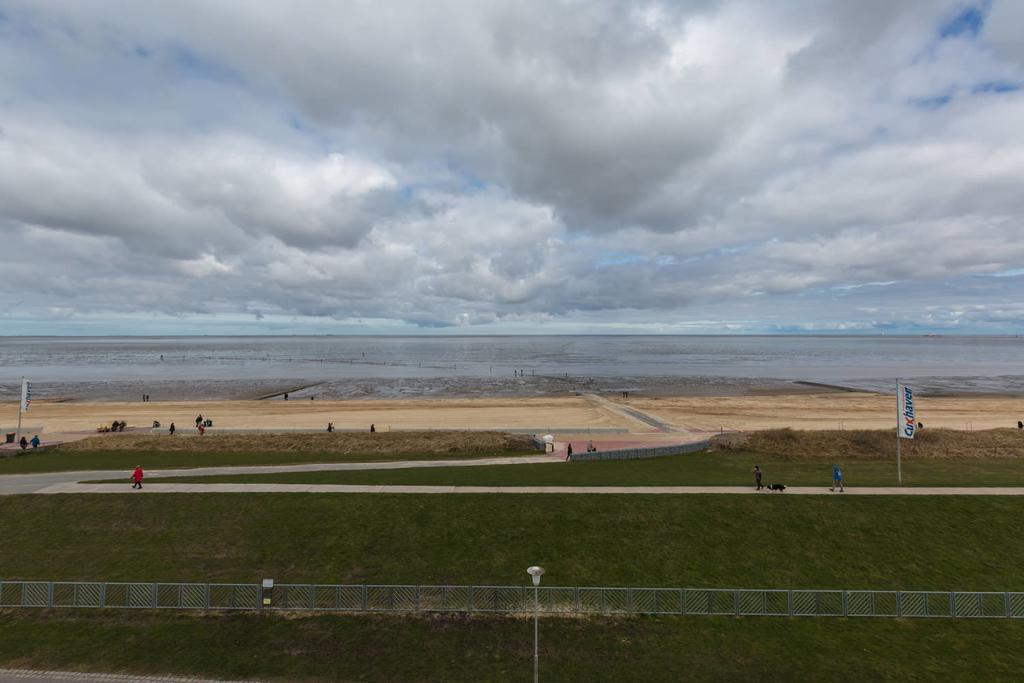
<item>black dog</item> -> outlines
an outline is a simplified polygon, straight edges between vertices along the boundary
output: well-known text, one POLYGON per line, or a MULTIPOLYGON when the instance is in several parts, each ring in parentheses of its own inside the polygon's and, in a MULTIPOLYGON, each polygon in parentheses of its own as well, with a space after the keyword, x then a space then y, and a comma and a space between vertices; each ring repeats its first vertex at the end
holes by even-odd
POLYGON ((767 486, 767 490, 773 491, 785 492, 786 486, 783 484, 771 484, 767 486))

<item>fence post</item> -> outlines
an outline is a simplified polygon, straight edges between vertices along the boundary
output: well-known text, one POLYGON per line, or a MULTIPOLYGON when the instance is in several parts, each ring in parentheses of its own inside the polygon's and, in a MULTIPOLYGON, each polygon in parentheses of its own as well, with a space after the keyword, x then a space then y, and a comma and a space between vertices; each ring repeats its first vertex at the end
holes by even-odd
POLYGON ((366 585, 364 585, 360 588, 362 588, 361 595, 362 611, 368 611, 368 590, 366 585))
POLYGON ((680 603, 680 614, 685 615, 687 614, 686 597, 686 589, 680 589, 680 603))
POLYGON ((48 596, 47 601, 48 603, 48 607, 53 607, 54 593, 54 586, 53 582, 48 582, 48 596))
POLYGON ((956 593, 951 591, 949 594, 950 614, 950 617, 956 617, 956 593))
POLYGON ((793 591, 788 589, 787 594, 787 612, 789 616, 793 616, 794 605, 793 604, 793 591))
POLYGON ((740 608, 740 589, 734 589, 733 596, 734 616, 739 616, 740 608))
POLYGON ((207 583, 203 585, 203 595, 204 607, 209 610, 210 606, 210 585, 207 583))
POLYGON ((896 597, 897 617, 902 617, 902 591, 896 591, 896 597))
POLYGON ((1010 608, 1010 601, 1009 592, 1004 592, 1004 617, 1009 618, 1011 613, 1010 608))
POLYGON ((846 617, 848 616, 848 591, 844 589, 842 593, 842 606, 843 616, 846 617))
POLYGON ((627 589, 627 613, 632 614, 634 611, 633 594, 633 590, 631 587, 627 589))

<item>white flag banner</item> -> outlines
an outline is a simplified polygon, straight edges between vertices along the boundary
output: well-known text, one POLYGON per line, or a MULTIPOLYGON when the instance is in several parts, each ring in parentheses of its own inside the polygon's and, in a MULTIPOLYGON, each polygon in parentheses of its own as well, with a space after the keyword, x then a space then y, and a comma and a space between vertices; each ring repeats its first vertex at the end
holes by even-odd
POLYGON ((28 411, 29 406, 31 402, 32 397, 31 382, 26 379, 23 379, 22 387, 20 411, 23 413, 28 411))
POLYGON ((901 438, 913 439, 916 431, 916 419, 912 391, 910 387, 900 383, 897 388, 898 398, 898 436, 901 438))

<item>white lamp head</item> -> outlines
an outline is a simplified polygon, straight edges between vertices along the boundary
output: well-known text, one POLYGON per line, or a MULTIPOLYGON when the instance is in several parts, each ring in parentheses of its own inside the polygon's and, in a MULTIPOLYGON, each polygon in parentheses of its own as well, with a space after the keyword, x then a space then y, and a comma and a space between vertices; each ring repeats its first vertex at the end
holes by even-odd
POLYGON ((527 573, 532 576, 533 585, 538 586, 540 583, 541 577, 545 572, 544 568, 537 566, 532 566, 527 569, 527 573))

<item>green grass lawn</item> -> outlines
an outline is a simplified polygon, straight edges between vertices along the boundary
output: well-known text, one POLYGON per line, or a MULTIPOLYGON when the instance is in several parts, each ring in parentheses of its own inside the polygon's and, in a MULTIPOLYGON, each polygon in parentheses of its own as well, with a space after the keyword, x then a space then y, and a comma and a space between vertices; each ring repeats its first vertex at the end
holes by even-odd
MULTIPOLYGON (((753 466, 758 463, 764 472, 764 483, 780 482, 790 486, 827 486, 831 484, 832 460, 789 459, 746 452, 702 452, 663 458, 642 460, 583 462, 563 464, 536 464, 387 470, 345 471, 166 478, 159 481, 209 483, 215 482, 386 484, 511 486, 546 485, 633 486, 660 485, 753 485, 753 466)), ((1024 458, 914 459, 903 462, 903 481, 905 486, 1024 486, 1024 458)), ((837 460, 844 465, 846 483, 850 486, 897 486, 895 461, 871 460, 837 460)))
POLYGON ((0 577, 7 579, 253 582, 268 576, 282 582, 469 584, 524 584, 526 567, 537 563, 548 568, 547 585, 586 586, 1009 590, 1024 590, 1022 575, 1024 499, 1015 497, 926 497, 684 496, 213 494, 168 494, 164 495, 65 495, 0 497, 0 577))
POLYGON ((391 461, 402 460, 441 460, 524 455, 537 455, 537 451, 507 450, 491 454, 475 453, 415 453, 389 454, 383 453, 353 454, 310 451, 204 452, 142 450, 80 451, 62 451, 59 447, 0 458, 0 475, 67 471, 130 470, 140 463, 147 469, 162 469, 241 465, 274 465, 316 463, 391 461))
MULTIPOLYGON (((213 614, 85 611, 7 611, 0 617, 0 666, 141 674, 169 674, 263 680, 472 681, 529 681, 532 675, 533 625, 530 619, 498 617, 397 616, 213 614)), ((547 681, 1019 681, 1024 621, 789 619, 785 618, 649 617, 627 618, 544 618, 540 625, 540 678, 547 681)))

